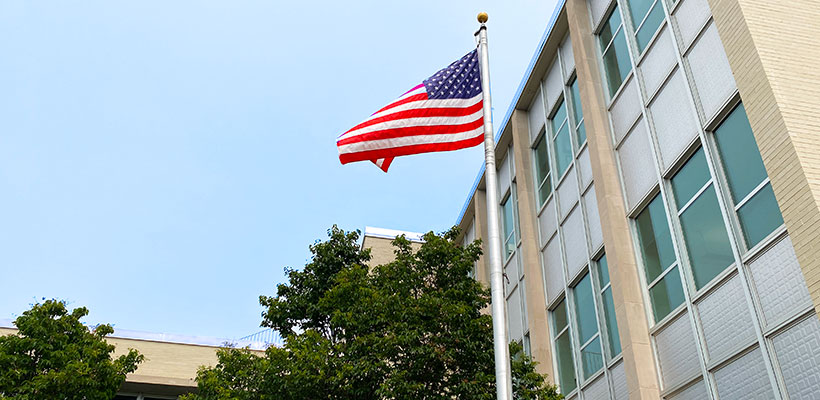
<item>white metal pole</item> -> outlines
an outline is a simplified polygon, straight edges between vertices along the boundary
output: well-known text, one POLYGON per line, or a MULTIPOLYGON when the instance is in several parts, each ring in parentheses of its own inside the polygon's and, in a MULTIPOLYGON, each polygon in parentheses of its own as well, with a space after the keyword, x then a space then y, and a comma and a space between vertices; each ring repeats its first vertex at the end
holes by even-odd
POLYGON ((488 18, 486 13, 480 13, 477 18, 481 25, 478 33, 479 37, 479 55, 483 103, 485 159, 485 173, 489 251, 494 351, 496 376, 497 400, 508 400, 512 398, 510 363, 508 343, 506 335, 505 296, 504 292, 499 215, 498 186, 495 162, 495 146, 491 112, 488 47, 486 22, 488 18))

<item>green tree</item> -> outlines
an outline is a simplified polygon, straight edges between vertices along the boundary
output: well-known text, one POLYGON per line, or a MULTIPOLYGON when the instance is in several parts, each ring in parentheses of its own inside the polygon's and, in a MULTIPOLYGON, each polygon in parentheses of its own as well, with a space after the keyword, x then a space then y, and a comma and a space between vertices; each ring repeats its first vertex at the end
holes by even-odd
MULTIPOLYGON (((260 302, 265 308, 262 324, 280 332, 285 339, 285 347, 269 347, 263 356, 258 356, 246 349, 226 348, 218 351, 218 364, 211 368, 200 368, 197 379, 200 393, 188 395, 186 400, 306 399, 495 399, 495 384, 491 316, 479 312, 489 303, 489 291, 467 275, 482 252, 478 242, 463 247, 453 242, 458 232, 454 229, 441 235, 427 233, 419 250, 414 252, 409 241, 402 237, 394 240, 396 259, 388 264, 368 268, 369 250, 359 247, 359 232, 345 232, 334 226, 328 231, 329 239, 309 246, 313 256, 303 270, 286 270, 290 282, 278 285, 276 297, 260 296, 260 302)), ((514 355, 512 366, 515 399, 561 399, 555 388, 535 371, 535 365, 515 343, 511 348, 514 355)))
POLYGON ((110 325, 99 325, 91 331, 79 321, 89 313, 85 307, 75 309, 69 313, 64 302, 49 299, 41 304, 36 304, 14 321, 19 334, 0 337, 0 399, 38 400, 43 399, 70 400, 111 400, 125 379, 126 374, 135 371, 143 356, 133 349, 116 359, 110 358, 115 347, 105 342, 105 336, 114 332, 110 325))

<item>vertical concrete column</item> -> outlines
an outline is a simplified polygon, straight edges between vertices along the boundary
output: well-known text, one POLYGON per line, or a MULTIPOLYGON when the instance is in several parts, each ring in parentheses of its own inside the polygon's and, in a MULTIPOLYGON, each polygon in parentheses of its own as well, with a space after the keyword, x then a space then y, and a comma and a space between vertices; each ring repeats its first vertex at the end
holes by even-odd
POLYGON ((813 0, 772 1, 768 0, 708 0, 754 134, 800 265, 817 311, 820 315, 820 47, 818 43, 820 33, 820 2, 813 0))
MULTIPOLYGON (((486 194, 484 189, 476 188, 473 201, 474 209, 475 239, 482 239, 482 254, 477 262, 476 275, 476 280, 480 282, 489 288, 489 264, 487 255, 489 251, 486 234, 488 227, 486 217, 486 194)), ((486 310, 489 312, 489 308, 486 310)))
POLYGON ((522 239, 521 250, 522 269, 525 277, 526 285, 526 301, 532 358, 539 363, 537 369, 539 373, 548 374, 550 380, 555 384, 555 375, 553 369, 544 287, 543 273, 540 260, 539 235, 537 224, 536 190, 534 186, 532 152, 529 145, 530 144, 527 112, 515 109, 511 117, 512 139, 515 165, 520 233, 522 239))
POLYGON ((605 95, 599 63, 600 56, 595 41, 585 0, 567 0, 566 5, 568 23, 576 65, 576 70, 586 127, 590 158, 609 269, 619 333, 621 341, 630 399, 658 399, 660 395, 656 364, 651 346, 645 307, 639 276, 641 272, 637 264, 612 143, 605 95))

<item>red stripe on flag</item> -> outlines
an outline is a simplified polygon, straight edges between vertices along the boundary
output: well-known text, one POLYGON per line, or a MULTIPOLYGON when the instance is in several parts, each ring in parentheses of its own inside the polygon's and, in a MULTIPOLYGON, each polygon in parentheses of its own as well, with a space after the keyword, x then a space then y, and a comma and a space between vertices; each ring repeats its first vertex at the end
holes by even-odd
POLYGON ((383 161, 381 166, 378 165, 377 160, 371 160, 372 162, 385 172, 387 172, 389 167, 392 162, 394 158, 390 157, 391 158, 387 158, 383 161))
POLYGON ((484 139, 484 134, 478 134, 476 137, 452 142, 436 143, 429 143, 366 151, 351 153, 340 154, 339 158, 342 164, 360 161, 371 160, 416 154, 420 153, 437 152, 457 150, 474 146, 481 144, 484 139))
POLYGON ((415 126, 380 130, 366 133, 354 136, 337 141, 337 146, 341 146, 356 143, 377 140, 397 138, 414 136, 427 135, 452 134, 470 131, 477 129, 483 125, 483 115, 476 120, 465 124, 449 125, 415 126))
POLYGON ((380 109, 372 114, 370 115, 374 115, 376 114, 404 104, 411 103, 409 102, 428 100, 428 97, 426 93, 421 93, 414 95, 408 97, 394 102, 380 109))
POLYGON ((466 116, 478 112, 483 108, 483 101, 481 101, 469 107, 441 107, 421 108, 402 111, 365 121, 345 132, 345 134, 365 127, 374 125, 379 123, 408 118, 431 117, 449 117, 466 116))

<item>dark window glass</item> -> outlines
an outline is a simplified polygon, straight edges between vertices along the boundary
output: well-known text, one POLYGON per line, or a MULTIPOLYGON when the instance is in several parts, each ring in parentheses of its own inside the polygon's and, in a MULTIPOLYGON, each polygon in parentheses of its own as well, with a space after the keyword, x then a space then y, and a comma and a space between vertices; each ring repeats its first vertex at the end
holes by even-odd
POLYGON ((513 222, 514 216, 512 196, 509 196, 502 206, 502 223, 504 232, 505 250, 505 257, 508 257, 512 254, 516 247, 513 222))
POLYGON ((655 321, 660 321, 681 304, 685 301, 678 268, 676 267, 671 270, 655 285, 649 290, 655 321))
POLYGON ((570 94, 572 102, 572 107, 573 115, 576 126, 575 135, 576 133, 576 142, 579 149, 586 139, 586 133, 583 124, 583 115, 577 78, 575 79, 570 86, 570 94))
MULTIPOLYGON (((743 104, 739 104, 727 117, 715 131, 715 138, 734 204, 737 205, 753 192, 768 177, 750 126, 743 104)), ((750 198, 737 210, 747 247, 752 247, 757 244, 783 223, 782 216, 770 185, 766 184, 750 198)))
POLYGON ((680 221, 693 274, 696 288, 700 289, 728 267, 734 263, 734 258, 715 192, 714 187, 710 185, 680 216, 680 221))
POLYGON ((620 13, 617 7, 611 13, 609 18, 603 27, 599 35, 599 40, 601 48, 604 49, 606 48, 620 27, 621 21, 620 13))
POLYGON ((556 332, 561 330, 567 326, 567 315, 565 302, 561 301, 560 303, 553 312, 553 318, 554 328, 556 332))
POLYGON ((562 394, 567 394, 577 387, 573 362, 572 349, 569 336, 569 332, 566 331, 556 339, 556 356, 558 364, 560 389, 562 394))
POLYGON ((742 206, 738 210, 738 215, 743 229, 744 237, 749 247, 752 247, 757 244, 777 228, 783 224, 783 219, 770 184, 767 184, 742 206))
MULTIPOLYGON (((602 291, 601 295, 604 312, 604 317, 606 324, 606 328, 608 339, 608 344, 611 356, 615 356, 621 353, 621 347, 615 314, 613 297, 611 286, 602 291)), ((601 288, 605 287, 610 281, 606 254, 597 261, 599 282, 601 288)))
POLYGON ((604 52, 603 57, 604 67, 610 96, 613 96, 618 90, 631 69, 630 57, 622 29, 617 34, 611 46, 604 52))
POLYGON ((569 134, 568 126, 565 123, 558 132, 553 143, 556 155, 556 165, 558 177, 562 176, 569 166, 572 160, 572 149, 569 134))
POLYGON ((676 261, 665 211, 661 196, 657 195, 648 206, 636 219, 640 246, 643 259, 647 282, 652 282, 669 266, 676 261))
POLYGON ((641 23, 650 9, 654 2, 654 0, 629 0, 628 4, 631 18, 636 29, 641 23))
POLYGON ((578 331, 579 340, 581 344, 585 343, 593 336, 598 333, 597 323, 590 276, 588 273, 578 284, 573 290, 578 331))
POLYGON ((767 177, 766 171, 745 112, 744 106, 740 104, 728 116, 715 131, 715 137, 734 203, 738 203, 743 199, 767 177))
POLYGON ((600 341, 600 336, 598 336, 585 347, 581 351, 582 372, 585 379, 589 378, 603 367, 603 356, 600 341))
POLYGON ((543 205, 547 198, 551 192, 551 179, 549 175, 550 170, 549 163, 547 145, 545 136, 542 136, 537 142, 535 148, 535 154, 536 170, 535 174, 538 187, 538 202, 539 206, 543 205))
POLYGON ((608 343, 611 356, 613 357, 621 353, 621 346, 617 324, 614 307, 614 302, 612 296, 612 292, 611 287, 603 291, 602 296, 608 339, 609 343, 608 343))
POLYGON ((671 181, 671 184, 675 195, 676 205, 681 209, 711 178, 703 149, 701 148, 696 152, 676 174, 671 181))
MULTIPOLYGON (((658 0, 644 21, 642 26, 636 31, 636 40, 640 53, 644 50, 660 26, 664 18, 663 10, 659 0, 658 0)), ((635 21, 636 25, 640 23, 639 21, 635 21)))
POLYGON ((601 288, 602 288, 609 284, 610 279, 609 275, 608 266, 606 255, 604 255, 597 261, 598 271, 599 284, 601 288))

